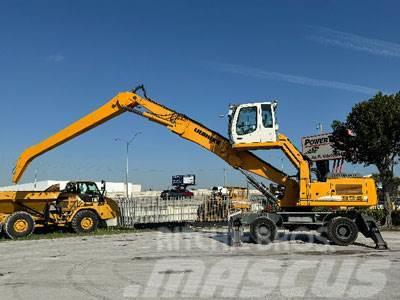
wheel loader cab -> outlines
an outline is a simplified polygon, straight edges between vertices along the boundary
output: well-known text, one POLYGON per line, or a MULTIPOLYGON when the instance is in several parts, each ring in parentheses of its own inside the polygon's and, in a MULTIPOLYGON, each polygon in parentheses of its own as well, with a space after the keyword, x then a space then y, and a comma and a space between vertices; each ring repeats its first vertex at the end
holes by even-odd
POLYGON ((81 181, 77 182, 71 182, 67 183, 65 190, 68 193, 77 194, 83 201, 88 202, 100 202, 104 201, 104 196, 102 192, 100 192, 96 184, 97 183, 86 181, 81 181))
POLYGON ((231 141, 235 144, 267 142, 277 142, 277 135, 278 125, 275 117, 275 113, 277 106, 277 102, 262 102, 260 103, 249 103, 230 107, 229 116, 230 135, 231 141))

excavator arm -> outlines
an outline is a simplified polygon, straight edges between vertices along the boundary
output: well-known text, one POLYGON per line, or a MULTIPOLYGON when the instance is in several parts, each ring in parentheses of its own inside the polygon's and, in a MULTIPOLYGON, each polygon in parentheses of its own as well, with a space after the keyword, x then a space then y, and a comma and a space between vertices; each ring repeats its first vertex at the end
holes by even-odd
POLYGON ((183 138, 193 142, 212 152, 221 158, 234 168, 245 170, 265 178, 278 184, 286 186, 287 192, 287 196, 295 196, 298 191, 298 183, 286 174, 261 159, 248 150, 234 149, 228 139, 184 115, 176 112, 148 98, 144 93, 144 97, 137 95, 136 90, 129 92, 123 92, 118 94, 104 105, 48 138, 39 143, 28 148, 21 154, 14 169, 13 180, 16 183, 20 180, 24 172, 31 161, 37 157, 66 142, 104 123, 109 120, 118 116, 125 112, 130 112, 139 115, 159 124, 163 125, 176 134, 183 138))

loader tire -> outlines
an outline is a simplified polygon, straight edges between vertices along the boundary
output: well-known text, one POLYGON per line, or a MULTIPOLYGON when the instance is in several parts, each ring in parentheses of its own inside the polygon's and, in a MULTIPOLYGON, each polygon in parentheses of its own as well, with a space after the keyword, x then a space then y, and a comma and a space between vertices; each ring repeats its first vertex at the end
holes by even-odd
POLYGON ((74 232, 79 233, 88 233, 96 231, 98 227, 99 223, 99 219, 97 215, 97 214, 92 211, 88 210, 82 210, 78 212, 77 212, 71 222, 71 226, 74 232))
POLYGON ((335 244, 341 246, 347 246, 353 244, 357 238, 358 234, 358 229, 356 224, 350 219, 346 217, 335 217, 328 222, 327 229, 326 233, 329 240, 330 240, 335 244))
POLYGON ((15 239, 29 236, 33 233, 35 226, 35 222, 33 218, 29 213, 23 211, 19 211, 10 215, 6 220, 3 226, 4 233, 7 237, 11 239, 15 239))
POLYGON ((262 244, 268 244, 274 240, 276 236, 277 230, 275 223, 269 219, 265 217, 259 217, 250 224, 250 234, 252 239, 255 243, 262 244))

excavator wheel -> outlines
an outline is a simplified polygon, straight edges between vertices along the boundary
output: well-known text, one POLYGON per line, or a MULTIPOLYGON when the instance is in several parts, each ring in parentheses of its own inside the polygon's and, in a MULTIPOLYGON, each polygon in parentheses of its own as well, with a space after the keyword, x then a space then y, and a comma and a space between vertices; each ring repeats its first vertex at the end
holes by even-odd
POLYGON ((72 218, 71 225, 72 229, 77 233, 89 233, 97 230, 99 223, 99 219, 97 215, 97 214, 92 211, 88 210, 82 210, 78 212, 77 212, 73 219, 72 218))
POLYGON ((341 246, 347 246, 353 244, 357 238, 358 234, 358 229, 356 224, 350 219, 346 217, 335 217, 328 222, 327 229, 326 233, 329 240, 330 240, 335 244, 341 246))
POLYGON ((275 223, 269 219, 265 217, 259 217, 250 224, 250 234, 253 241, 259 244, 268 244, 274 240, 276 236, 277 230, 275 223))
POLYGON ((28 213, 23 211, 19 211, 10 215, 6 220, 3 226, 4 233, 7 237, 11 239, 15 239, 28 236, 33 233, 35 227, 35 223, 33 217, 28 213))

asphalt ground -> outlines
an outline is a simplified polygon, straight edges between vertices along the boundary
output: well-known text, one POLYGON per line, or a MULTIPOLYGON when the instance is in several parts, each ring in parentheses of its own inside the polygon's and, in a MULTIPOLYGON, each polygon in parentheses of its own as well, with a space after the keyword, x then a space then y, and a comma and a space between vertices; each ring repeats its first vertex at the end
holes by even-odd
POLYGON ((277 240, 270 245, 259 245, 246 242, 240 247, 227 246, 225 232, 211 231, 181 232, 170 232, 161 230, 102 236, 79 236, 67 238, 0 242, 0 299, 98 299, 213 298, 241 298, 286 299, 290 298, 323 299, 400 299, 400 232, 384 232, 383 235, 391 250, 374 250, 372 241, 359 236, 356 244, 346 247, 334 246, 313 233, 298 233, 280 232, 277 240))

